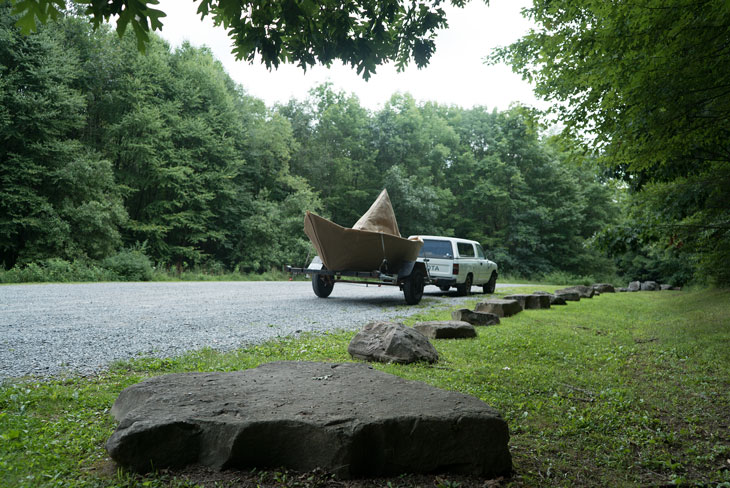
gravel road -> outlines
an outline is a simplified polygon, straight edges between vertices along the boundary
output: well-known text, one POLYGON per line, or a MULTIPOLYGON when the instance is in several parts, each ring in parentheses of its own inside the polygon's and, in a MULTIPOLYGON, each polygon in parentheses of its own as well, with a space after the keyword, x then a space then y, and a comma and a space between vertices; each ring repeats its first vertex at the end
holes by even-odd
MULTIPOLYGON (((380 287, 339 283, 329 299, 320 299, 313 294, 310 282, 176 282, 172 283, 111 283, 22 285, 0 286, 0 380, 29 375, 45 377, 66 373, 91 374, 102 370, 114 361, 142 355, 168 357, 207 346, 217 350, 228 350, 281 337, 307 332, 321 332, 339 329, 357 330, 368 321, 397 318, 421 311, 421 307, 405 307, 402 293, 395 287, 380 287)), ((427 287, 422 304, 450 306, 465 301, 453 292, 445 296, 434 287, 427 287)), ((498 287, 515 286, 498 283, 498 287)))

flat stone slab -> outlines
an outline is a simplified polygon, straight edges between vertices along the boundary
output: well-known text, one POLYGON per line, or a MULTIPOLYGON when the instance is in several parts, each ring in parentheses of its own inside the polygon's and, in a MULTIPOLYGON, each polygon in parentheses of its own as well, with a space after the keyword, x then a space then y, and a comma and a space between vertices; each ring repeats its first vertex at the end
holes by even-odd
POLYGON ((560 290, 556 290, 555 293, 557 295, 563 295, 566 293, 578 293, 581 298, 592 298, 595 294, 595 290, 591 287, 583 285, 575 285, 577 286, 568 287, 560 290))
POLYGON ((511 471, 511 458, 508 448, 509 433, 507 425, 498 412, 475 397, 445 390, 378 371, 363 363, 336 364, 292 361, 264 364, 254 369, 232 372, 170 374, 151 378, 123 390, 113 405, 112 414, 120 423, 106 444, 107 451, 117 463, 138 472, 196 464, 220 469, 285 468, 303 471, 319 468, 343 478, 389 476, 405 473, 447 472, 489 477, 508 475, 511 471))
POLYGON ((640 291, 658 291, 660 290, 660 286, 657 282, 653 281, 644 281, 646 282, 641 282, 640 289, 640 291))
POLYGON ((612 284, 604 283, 599 283, 597 284, 593 284, 592 286, 594 290, 600 293, 615 293, 615 288, 612 284))
POLYGON ((452 310, 452 319, 458 321, 464 321, 476 326, 483 326, 496 325, 500 323, 500 319, 496 314, 484 312, 474 311, 467 309, 452 310))
POLYGON ((473 338, 477 336, 474 326, 466 321, 430 321, 417 323, 412 326, 426 337, 432 339, 450 339, 473 338))
POLYGON ((564 289, 565 290, 556 290, 555 295, 562 298, 567 301, 580 301, 581 297, 581 295, 576 291, 568 291, 564 289))
POLYGON ((549 297, 550 304, 551 306, 556 305, 567 305, 566 299, 562 296, 558 296, 548 292, 542 291, 536 291, 532 293, 535 295, 541 295, 549 297))
POLYGON ((505 296, 505 299, 517 300, 519 302, 523 309, 545 309, 550 308, 550 301, 549 296, 536 294, 514 294, 512 295, 505 296))
POLYGON ((418 331, 399 323, 389 322, 372 322, 365 325, 353 338, 348 346, 348 351, 353 358, 368 361, 405 364, 421 361, 432 363, 438 361, 438 353, 427 337, 418 331))
POLYGON ((501 318, 504 317, 509 317, 522 311, 524 309, 518 300, 499 299, 489 299, 476 304, 475 311, 482 312, 492 313, 501 318))

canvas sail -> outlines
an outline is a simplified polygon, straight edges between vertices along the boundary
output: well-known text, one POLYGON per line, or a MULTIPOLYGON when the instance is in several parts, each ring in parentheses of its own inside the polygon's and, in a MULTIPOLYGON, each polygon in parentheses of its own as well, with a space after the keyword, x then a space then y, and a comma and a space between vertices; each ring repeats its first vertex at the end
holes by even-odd
POLYGON ((392 205, 387 190, 383 189, 382 191, 366 213, 362 215, 352 228, 358 230, 363 230, 388 234, 401 237, 392 205))

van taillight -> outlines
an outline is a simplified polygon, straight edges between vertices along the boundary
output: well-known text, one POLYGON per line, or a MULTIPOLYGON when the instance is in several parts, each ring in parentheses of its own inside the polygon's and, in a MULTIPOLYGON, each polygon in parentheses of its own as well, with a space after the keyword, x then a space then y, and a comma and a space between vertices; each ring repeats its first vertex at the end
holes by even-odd
POLYGON ((459 264, 453 264, 453 275, 458 275, 459 273, 459 264))

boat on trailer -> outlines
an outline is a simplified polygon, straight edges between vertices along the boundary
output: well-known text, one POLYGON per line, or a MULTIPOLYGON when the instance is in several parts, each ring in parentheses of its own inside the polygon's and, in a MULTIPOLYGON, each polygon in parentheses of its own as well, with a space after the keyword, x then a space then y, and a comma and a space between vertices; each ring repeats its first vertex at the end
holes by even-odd
POLYGON ((416 261, 423 243, 421 239, 408 239, 401 237, 388 192, 384 189, 369 209, 352 228, 346 228, 310 212, 305 213, 304 231, 312 242, 318 254, 307 268, 286 267, 290 273, 311 275, 313 288, 316 295, 325 298, 331 294, 335 281, 399 286, 404 293, 406 302, 412 304, 419 303, 428 277, 425 265, 416 261), (349 280, 342 277, 358 279, 349 280))

